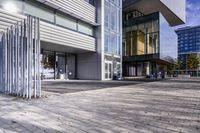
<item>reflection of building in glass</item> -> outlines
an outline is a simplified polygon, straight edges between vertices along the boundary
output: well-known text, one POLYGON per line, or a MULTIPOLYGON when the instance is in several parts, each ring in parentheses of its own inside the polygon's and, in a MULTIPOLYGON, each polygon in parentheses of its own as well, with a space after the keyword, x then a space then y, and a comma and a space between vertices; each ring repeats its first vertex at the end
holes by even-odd
MULTIPOLYGON (((177 29, 176 32, 178 36, 178 59, 181 64, 181 69, 186 70, 186 61, 189 54, 198 54, 196 55, 200 57, 200 26, 196 26, 192 27, 186 27, 177 29)), ((191 71, 195 71, 195 72, 191 72, 192 74, 193 75, 197 74, 196 73, 196 70, 189 70, 191 71)))
MULTIPOLYGON (((158 0, 151 0, 147 1, 143 0, 124 0, 123 11, 123 70, 123 74, 125 77, 134 76, 142 76, 151 75, 156 77, 163 75, 167 72, 167 65, 173 64, 177 56, 177 35, 171 27, 180 24, 182 24, 184 20, 181 19, 181 15, 172 9, 170 4, 167 1, 166 5, 158 0), (155 2, 155 5, 154 5, 150 2, 155 2), (141 7, 144 6, 145 8, 141 7)), ((184 0, 180 9, 184 12, 184 0)))

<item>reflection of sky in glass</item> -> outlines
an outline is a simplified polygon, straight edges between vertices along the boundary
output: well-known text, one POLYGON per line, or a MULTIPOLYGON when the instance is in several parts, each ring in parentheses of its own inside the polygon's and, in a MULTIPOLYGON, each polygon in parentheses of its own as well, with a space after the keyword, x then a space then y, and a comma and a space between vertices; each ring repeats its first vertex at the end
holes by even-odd
POLYGON ((200 0, 186 0, 186 23, 183 25, 182 25, 175 27, 175 29, 186 26, 193 26, 200 25, 200 14, 199 16, 200 10, 200 0))
POLYGON ((165 58, 168 57, 168 56, 173 58, 177 58, 177 50, 178 46, 177 41, 177 36, 173 28, 170 27, 166 20, 162 15, 161 13, 160 16, 160 50, 161 58, 165 58))

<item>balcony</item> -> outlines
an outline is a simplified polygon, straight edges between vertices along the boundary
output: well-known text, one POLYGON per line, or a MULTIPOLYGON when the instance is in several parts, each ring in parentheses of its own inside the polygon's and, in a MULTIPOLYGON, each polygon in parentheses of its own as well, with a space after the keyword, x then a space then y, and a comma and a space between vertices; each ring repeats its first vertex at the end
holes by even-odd
POLYGON ((48 42, 54 44, 54 46, 58 46, 60 45, 68 47, 74 49, 78 49, 90 52, 95 52, 96 50, 96 42, 95 38, 89 36, 73 31, 67 29, 51 24, 41 21, 40 26, 40 33, 41 41, 48 42))
POLYGON ((96 22, 96 8, 94 6, 83 0, 65 0, 67 1, 59 0, 36 0, 38 1, 53 8, 61 11, 67 14, 76 18, 84 21, 93 25, 97 25, 96 22))

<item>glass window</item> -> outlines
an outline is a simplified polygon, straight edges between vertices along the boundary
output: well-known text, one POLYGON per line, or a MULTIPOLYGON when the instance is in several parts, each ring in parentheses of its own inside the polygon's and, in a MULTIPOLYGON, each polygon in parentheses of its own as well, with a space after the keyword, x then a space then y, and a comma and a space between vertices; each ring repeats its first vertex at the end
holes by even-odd
POLYGON ((111 34, 110 37, 110 51, 111 49, 112 53, 117 54, 118 53, 117 50, 118 52, 117 40, 117 36, 115 34, 111 34))
POLYGON ((159 39, 160 37, 159 46, 160 58, 168 61, 171 62, 173 58, 174 59, 177 58, 178 52, 177 54, 177 50, 178 44, 177 35, 172 27, 170 27, 167 21, 161 13, 159 14, 160 20, 160 28, 159 39))
POLYGON ((35 4, 28 2, 25 3, 24 13, 27 14, 38 17, 40 18, 48 21, 54 23, 54 12, 41 6, 39 6, 35 4))
POLYGON ((154 20, 152 23, 152 32, 158 32, 159 30, 159 21, 158 20, 154 20))
POLYGON ((105 6, 105 14, 104 18, 105 16, 104 22, 105 20, 105 27, 108 28, 109 28, 109 21, 110 11, 108 6, 105 6))
POLYGON ((41 72, 42 78, 43 79, 54 79, 55 69, 55 57, 53 52, 48 51, 44 51, 42 57, 41 65, 42 69, 41 67, 42 74, 41 72))
POLYGON ((157 20, 153 20, 143 23, 136 24, 131 26, 131 30, 130 27, 125 29, 123 36, 124 35, 125 44, 124 48, 126 49, 125 52, 126 52, 125 55, 128 56, 139 55, 150 54, 154 54, 159 52, 159 36, 158 32, 159 28, 159 25, 155 25, 156 23, 158 24, 158 17, 157 20))
POLYGON ((145 24, 145 26, 147 33, 152 33, 152 27, 153 29, 152 24, 152 22, 149 22, 145 24))
POLYGON ((79 32, 87 34, 93 36, 93 27, 87 24, 82 22, 78 22, 78 30, 79 32))
POLYGON ((120 29, 121 25, 121 10, 120 0, 105 0, 105 19, 104 17, 105 29, 105 47, 104 49, 106 53, 118 55, 120 54, 120 51, 121 39, 118 39, 121 37, 121 33, 120 29), (120 5, 120 8, 119 6, 120 5))
POLYGON ((145 54, 145 33, 141 31, 138 31, 137 36, 136 48, 137 52, 136 50, 137 54, 136 52, 137 55, 141 55, 145 54))
POLYGON ((60 14, 57 14, 56 17, 56 24, 66 27, 72 29, 76 30, 77 26, 77 23, 75 19, 68 18, 60 14))
POLYGON ((144 22, 143 24, 139 24, 138 27, 138 31, 145 33, 146 33, 144 22))
POLYGON ((104 43, 105 47, 105 51, 108 52, 108 48, 110 44, 109 38, 110 39, 109 35, 106 31, 105 33, 105 45, 104 43))
POLYGON ((116 31, 117 29, 117 20, 116 22, 117 18, 117 12, 113 6, 111 7, 110 18, 111 30, 116 31))

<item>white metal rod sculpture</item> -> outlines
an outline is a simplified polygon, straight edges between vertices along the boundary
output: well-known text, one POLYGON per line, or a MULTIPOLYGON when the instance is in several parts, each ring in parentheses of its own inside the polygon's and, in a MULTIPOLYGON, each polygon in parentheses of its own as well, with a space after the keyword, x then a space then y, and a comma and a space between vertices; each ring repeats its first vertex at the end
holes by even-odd
POLYGON ((1 32, 0 37, 0 92, 8 94, 11 94, 23 97, 24 98, 31 99, 32 97, 36 98, 37 97, 41 97, 41 91, 40 68, 40 28, 39 30, 40 21, 39 19, 34 17, 28 16, 27 19, 23 20, 15 25, 13 25, 6 30, 1 32))

